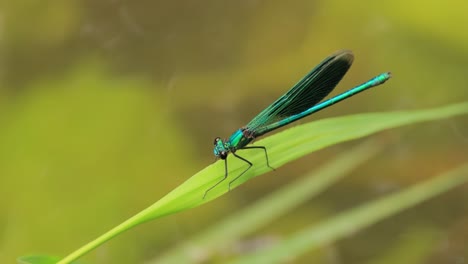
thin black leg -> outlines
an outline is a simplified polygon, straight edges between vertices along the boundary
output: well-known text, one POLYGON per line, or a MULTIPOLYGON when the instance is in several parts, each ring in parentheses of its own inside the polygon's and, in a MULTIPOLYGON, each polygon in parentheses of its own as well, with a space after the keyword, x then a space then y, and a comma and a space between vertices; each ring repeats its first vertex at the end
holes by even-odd
POLYGON ((265 153, 266 160, 267 166, 273 170, 275 170, 275 168, 271 167, 269 164, 269 160, 267 152, 266 147, 262 146, 247 146, 241 149, 263 149, 265 153))
POLYGON ((204 195, 203 198, 204 199, 209 191, 216 187, 218 185, 225 180, 226 180, 226 179, 228 175, 227 159, 223 160, 225 161, 225 174, 223 179, 222 179, 214 185, 207 190, 206 190, 204 195))
POLYGON ((249 164, 249 167, 246 169, 239 175, 231 181, 229 183, 229 191, 231 188, 231 184, 237 180, 239 178, 252 167, 253 164, 251 162, 244 158, 238 155, 233 152, 232 154, 237 158, 242 160, 249 164))
MULTIPOLYGON (((251 162, 244 158, 238 155, 233 152, 231 152, 235 157, 242 160, 247 163, 250 166, 246 169, 239 175, 231 181, 229 183, 229 191, 231 188, 231 184, 233 183, 239 178, 253 166, 251 162)), ((228 170, 227 159, 225 159, 225 174, 223 178, 218 182, 207 190, 205 192, 203 199, 206 197, 207 193, 218 185, 222 182, 227 179, 228 174, 228 170)), ((265 154, 267 166, 273 170, 275 170, 275 168, 274 168, 269 165, 269 161, 268 154, 265 146, 248 146, 241 149, 263 149, 265 154)))

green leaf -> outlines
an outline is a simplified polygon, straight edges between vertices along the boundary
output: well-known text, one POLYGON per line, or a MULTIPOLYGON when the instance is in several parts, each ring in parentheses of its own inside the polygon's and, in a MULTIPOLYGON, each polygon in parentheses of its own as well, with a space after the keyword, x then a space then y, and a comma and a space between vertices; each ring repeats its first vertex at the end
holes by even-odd
POLYGON ((146 263, 189 263, 194 261, 195 252, 204 259, 209 259, 211 255, 228 247, 234 242, 249 233, 259 229, 274 220, 284 215, 302 203, 319 194, 324 191, 364 162, 375 156, 382 146, 373 141, 369 141, 339 155, 326 164, 309 173, 304 177, 289 184, 263 198, 242 210, 231 215, 197 236, 182 244, 158 258, 146 263))
MULTIPOLYGON (((387 129, 418 122, 435 120, 468 113, 468 102, 437 108, 424 110, 404 111, 385 113, 371 113, 326 119, 294 127, 259 141, 255 145, 267 146, 270 162, 273 167, 278 168, 286 163, 322 148, 342 142, 362 137, 387 129)), ((203 199, 204 192, 224 177, 224 161, 218 161, 199 172, 151 206, 69 255, 58 263, 69 263, 108 240, 126 230, 144 222, 201 205, 227 192, 229 180, 225 181, 209 192, 207 198, 203 199)), ((263 151, 249 150, 251 151, 240 151, 245 158, 251 161, 255 165, 233 184, 232 189, 252 178, 271 170, 266 165, 263 151)), ((228 157, 229 175, 239 175, 247 166, 236 158, 228 157)))
POLYGON ((303 230, 270 248, 262 250, 242 258, 234 263, 238 264, 253 263, 279 263, 296 257, 304 253, 317 248, 322 245, 344 237, 397 213, 423 202, 437 195, 468 182, 468 163, 451 171, 399 192, 376 200, 363 205, 357 208, 346 211, 331 219, 327 219, 325 223, 310 227, 303 230))
POLYGON ((37 255, 33 255, 29 256, 18 257, 17 262, 19 264, 53 264, 57 263, 60 259, 61 258, 53 256, 37 255))

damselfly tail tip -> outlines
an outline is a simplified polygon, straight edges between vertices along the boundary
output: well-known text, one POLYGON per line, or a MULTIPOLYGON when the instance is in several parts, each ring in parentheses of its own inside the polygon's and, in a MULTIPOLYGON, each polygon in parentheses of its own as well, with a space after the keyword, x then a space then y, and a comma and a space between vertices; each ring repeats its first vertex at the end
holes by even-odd
POLYGON ((392 77, 392 76, 391 72, 387 72, 383 73, 376 77, 377 79, 377 84, 379 85, 384 83, 392 77))

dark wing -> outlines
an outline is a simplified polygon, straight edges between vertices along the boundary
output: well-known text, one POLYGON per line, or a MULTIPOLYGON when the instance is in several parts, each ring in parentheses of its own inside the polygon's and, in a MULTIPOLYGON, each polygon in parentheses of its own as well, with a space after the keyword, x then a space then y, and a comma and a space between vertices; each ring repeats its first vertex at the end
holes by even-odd
POLYGON ((343 50, 335 53, 324 60, 307 74, 305 77, 296 84, 286 93, 265 109, 246 125, 246 128, 255 135, 255 131, 260 128, 276 122, 283 119, 303 112, 318 103, 332 91, 349 69, 353 61, 354 56, 351 51, 343 50))

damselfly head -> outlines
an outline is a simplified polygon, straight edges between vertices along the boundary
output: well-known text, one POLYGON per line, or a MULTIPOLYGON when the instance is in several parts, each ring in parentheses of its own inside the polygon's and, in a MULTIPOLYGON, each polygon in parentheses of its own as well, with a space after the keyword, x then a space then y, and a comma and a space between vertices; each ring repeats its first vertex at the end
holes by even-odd
POLYGON ((220 137, 216 137, 214 140, 214 155, 219 158, 224 160, 225 159, 227 158, 228 152, 225 146, 223 141, 220 137))

